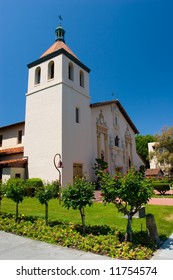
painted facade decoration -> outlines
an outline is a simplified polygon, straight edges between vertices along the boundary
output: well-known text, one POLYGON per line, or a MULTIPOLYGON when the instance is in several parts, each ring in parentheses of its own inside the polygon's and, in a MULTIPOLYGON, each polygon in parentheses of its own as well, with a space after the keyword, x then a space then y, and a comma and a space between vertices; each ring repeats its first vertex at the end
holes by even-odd
POLYGON ((132 166, 139 168, 143 163, 136 152, 135 135, 138 131, 120 102, 117 100, 108 101, 90 104, 89 81, 89 77, 90 69, 80 61, 65 43, 64 36, 65 32, 60 25, 56 30, 57 37, 55 43, 37 60, 28 65, 28 89, 26 95, 26 107, 25 122, 14 124, 0 128, 0 175, 3 180, 13 177, 30 178, 39 177, 46 181, 50 181, 58 179, 57 171, 54 166, 53 159, 55 154, 60 153, 64 167, 61 171, 62 185, 73 181, 76 175, 85 176, 90 180, 94 180, 94 173, 93 168, 96 158, 104 157, 104 160, 108 162, 109 172, 112 174, 118 171, 125 173, 132 166), (15 152, 11 149, 17 149, 21 148, 15 152))

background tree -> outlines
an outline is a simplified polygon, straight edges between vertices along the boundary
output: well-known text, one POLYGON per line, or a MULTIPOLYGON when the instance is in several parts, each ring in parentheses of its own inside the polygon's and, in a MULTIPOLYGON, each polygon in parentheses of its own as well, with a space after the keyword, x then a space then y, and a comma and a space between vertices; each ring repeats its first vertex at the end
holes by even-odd
POLYGON ((92 205, 94 197, 94 187, 92 183, 87 181, 83 178, 77 178, 74 183, 73 185, 68 184, 67 188, 63 189, 62 192, 62 196, 63 206, 68 209, 72 208, 72 209, 77 210, 81 211, 80 212, 82 222, 83 234, 85 234, 85 208, 87 205, 90 206, 92 205))
POLYGON ((135 137, 136 143, 136 149, 138 154, 143 160, 146 166, 146 168, 149 168, 148 149, 148 143, 153 142, 157 141, 156 140, 154 136, 150 135, 144 135, 146 136, 140 135, 136 135, 136 139, 135 137))
POLYGON ((119 212, 121 212, 128 217, 125 237, 125 241, 132 241, 132 228, 131 224, 132 218, 141 208, 145 204, 146 204, 153 194, 153 189, 151 181, 149 179, 145 179, 141 173, 131 169, 124 177, 120 174, 116 174, 115 177, 111 177, 108 173, 102 172, 100 173, 101 181, 101 188, 103 195, 103 200, 106 202, 110 203, 110 202, 114 203, 117 208, 119 212))
POLYGON ((173 171, 173 126, 169 128, 163 128, 161 134, 156 134, 155 137, 157 143, 155 144, 155 148, 154 152, 150 153, 150 156, 151 158, 156 157, 158 163, 164 167, 162 168, 164 172, 172 173, 173 171))
POLYGON ((5 192, 7 197, 8 198, 12 199, 16 204, 16 223, 18 219, 18 206, 23 200, 26 193, 24 182, 22 179, 18 178, 13 178, 15 179, 9 179, 6 184, 5 188, 5 192))
POLYGON ((38 199, 40 203, 45 205, 45 217, 46 225, 48 225, 48 204, 51 199, 56 198, 57 198, 57 191, 56 184, 52 183, 53 184, 48 183, 46 184, 44 184, 44 186, 39 188, 37 192, 36 191, 36 196, 38 199))

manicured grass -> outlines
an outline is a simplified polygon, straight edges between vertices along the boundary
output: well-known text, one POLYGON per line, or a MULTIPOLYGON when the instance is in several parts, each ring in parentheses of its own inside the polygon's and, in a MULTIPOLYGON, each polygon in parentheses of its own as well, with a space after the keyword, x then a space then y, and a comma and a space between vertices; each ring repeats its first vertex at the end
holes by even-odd
MULTIPOLYGON (((102 225, 115 226, 119 230, 125 230, 126 228, 127 219, 123 217, 122 213, 118 213, 116 207, 112 204, 108 204, 105 206, 101 203, 94 203, 93 206, 86 208, 86 224, 94 226, 95 225, 102 225)), ((162 239, 168 237, 173 231, 173 206, 146 205, 146 214, 153 214, 155 218, 156 223, 159 235, 162 239)), ((78 210, 68 210, 59 205, 59 201, 54 199, 49 202, 49 218, 51 221, 54 220, 66 221, 71 222, 75 224, 81 224, 80 214, 78 210)), ((26 216, 36 216, 44 218, 45 210, 44 205, 41 205, 36 198, 25 198, 22 203, 19 204, 19 214, 22 214, 26 216)), ((11 213, 15 213, 15 204, 11 199, 4 198, 2 201, 1 210, 2 212, 11 213)), ((141 230, 146 231, 146 222, 145 218, 139 219, 133 218, 132 227, 134 231, 140 232, 141 230)))

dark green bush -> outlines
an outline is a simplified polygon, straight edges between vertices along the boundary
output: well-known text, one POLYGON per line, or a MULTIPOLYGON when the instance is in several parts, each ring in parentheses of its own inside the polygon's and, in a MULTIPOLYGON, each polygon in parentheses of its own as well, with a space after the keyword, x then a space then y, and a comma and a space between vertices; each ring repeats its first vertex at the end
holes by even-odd
POLYGON ((168 191, 170 190, 170 186, 169 183, 160 182, 158 181, 154 181, 153 184, 154 189, 160 193, 162 195, 163 195, 168 191))
POLYGON ((33 197, 35 196, 35 192, 43 187, 43 181, 39 178, 30 178, 25 181, 26 187, 26 195, 29 197, 33 197))

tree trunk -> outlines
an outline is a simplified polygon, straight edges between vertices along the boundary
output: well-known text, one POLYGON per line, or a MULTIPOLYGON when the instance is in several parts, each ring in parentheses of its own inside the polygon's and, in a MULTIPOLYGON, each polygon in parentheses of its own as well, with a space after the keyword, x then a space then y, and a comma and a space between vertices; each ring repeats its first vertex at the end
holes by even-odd
POLYGON ((80 210, 80 211, 82 222, 83 233, 85 236, 85 219, 84 208, 83 206, 80 210))
POLYGON ((16 202, 16 223, 18 220, 18 202, 16 202))
POLYGON ((132 228, 131 224, 132 220, 132 217, 129 213, 128 218, 127 225, 125 237, 125 242, 132 242, 132 228))
POLYGON ((45 217, 46 225, 48 225, 48 203, 46 201, 45 206, 45 217))

